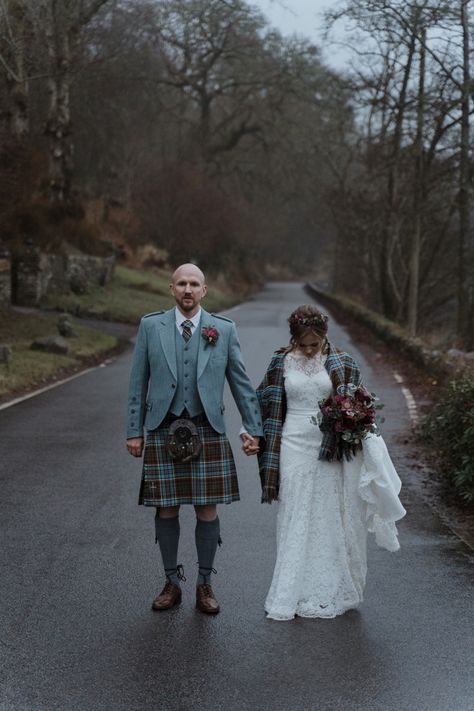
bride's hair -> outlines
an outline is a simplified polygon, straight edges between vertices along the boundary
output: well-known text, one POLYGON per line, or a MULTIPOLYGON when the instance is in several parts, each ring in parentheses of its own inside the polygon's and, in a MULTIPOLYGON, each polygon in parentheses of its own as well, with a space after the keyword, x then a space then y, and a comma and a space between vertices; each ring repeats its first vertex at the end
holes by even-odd
POLYGON ((324 339, 326 337, 328 329, 328 317, 316 309, 313 305, 306 304, 300 306, 292 312, 288 320, 291 338, 290 341, 290 348, 295 347, 300 339, 311 332, 324 339))

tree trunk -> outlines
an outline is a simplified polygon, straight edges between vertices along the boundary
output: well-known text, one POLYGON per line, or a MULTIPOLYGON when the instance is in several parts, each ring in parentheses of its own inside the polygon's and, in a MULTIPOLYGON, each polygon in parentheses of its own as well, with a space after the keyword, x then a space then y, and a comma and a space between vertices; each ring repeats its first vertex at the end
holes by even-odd
POLYGON ((381 296, 382 313, 386 316, 393 317, 395 312, 393 295, 388 274, 388 269, 394 230, 394 212, 396 208, 398 193, 399 164, 403 125, 406 107, 408 85, 411 73, 415 50, 416 33, 412 32, 408 48, 408 55, 403 74, 402 83, 399 96, 393 141, 393 147, 387 185, 387 209, 385 219, 385 224, 382 236, 382 246, 380 256, 381 296))
POLYGON ((71 198, 73 169, 74 165, 74 147, 72 133, 70 98, 72 75, 73 51, 76 47, 82 30, 109 0, 93 0, 88 4, 67 3, 63 0, 48 0, 46 35, 49 56, 50 74, 48 82, 49 96, 49 111, 45 131, 49 144, 49 165, 48 196, 52 202, 68 202, 71 198))
POLYGON ((411 244, 409 274, 408 303, 407 315, 409 334, 415 337, 417 330, 418 298, 422 219, 424 192, 424 146, 423 142, 425 113, 425 63, 426 53, 425 48, 426 30, 422 27, 420 46, 419 79, 417 115, 417 126, 415 142, 415 147, 416 162, 414 188, 414 218, 413 235, 411 244))
POLYGON ((459 345, 465 346, 468 337, 467 328, 468 315, 470 310, 468 305, 469 297, 467 282, 466 258, 469 251, 470 227, 470 201, 469 178, 469 152, 470 130, 469 120, 470 104, 470 59, 469 55, 470 49, 468 10, 470 0, 460 0, 460 14, 463 38, 463 65, 462 106, 460 157, 459 221, 458 264, 457 315, 457 339, 459 345))
POLYGON ((49 111, 45 131, 49 141, 49 159, 48 196, 52 202, 66 202, 70 199, 71 191, 71 182, 73 167, 73 149, 71 125, 70 98, 70 90, 71 40, 69 31, 60 20, 56 2, 51 4, 50 24, 48 30, 48 47, 51 69, 51 74, 48 80, 49 98, 49 111))
POLYGON ((49 108, 45 131, 49 145, 48 196, 51 202, 66 202, 70 199, 74 149, 72 141, 70 97, 71 40, 69 28, 61 8, 55 0, 51 0, 47 32, 48 49, 50 66, 50 75, 48 79, 49 101, 49 108))

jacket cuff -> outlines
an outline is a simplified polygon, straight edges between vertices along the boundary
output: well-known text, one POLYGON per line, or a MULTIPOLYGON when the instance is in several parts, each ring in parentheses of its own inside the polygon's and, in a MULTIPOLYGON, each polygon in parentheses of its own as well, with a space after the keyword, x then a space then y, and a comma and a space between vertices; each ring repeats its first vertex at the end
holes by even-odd
POLYGON ((134 431, 128 431, 126 437, 127 441, 128 439, 137 438, 143 438, 144 436, 144 432, 142 431, 138 431, 132 432, 134 431))

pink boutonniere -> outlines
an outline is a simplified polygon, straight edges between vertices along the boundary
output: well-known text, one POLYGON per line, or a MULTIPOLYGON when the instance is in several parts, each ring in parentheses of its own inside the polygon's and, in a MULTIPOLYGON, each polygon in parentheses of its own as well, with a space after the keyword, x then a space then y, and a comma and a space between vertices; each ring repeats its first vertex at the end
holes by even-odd
POLYGON ((216 328, 211 326, 206 326, 202 328, 201 334, 205 341, 205 349, 209 345, 215 346, 218 340, 219 334, 216 328))

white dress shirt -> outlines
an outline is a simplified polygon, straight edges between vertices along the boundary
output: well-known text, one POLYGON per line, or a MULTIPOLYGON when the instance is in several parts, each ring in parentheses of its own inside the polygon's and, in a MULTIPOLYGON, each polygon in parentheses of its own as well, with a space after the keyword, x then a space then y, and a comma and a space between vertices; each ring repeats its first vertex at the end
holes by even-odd
POLYGON ((187 320, 191 321, 192 324, 191 329, 193 335, 199 324, 201 316, 201 308, 199 308, 198 312, 191 318, 182 314, 179 309, 175 306, 175 311, 176 325, 181 336, 183 331, 183 323, 187 320))

